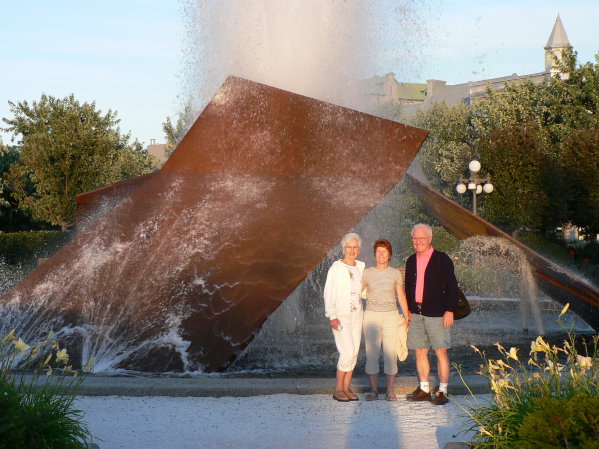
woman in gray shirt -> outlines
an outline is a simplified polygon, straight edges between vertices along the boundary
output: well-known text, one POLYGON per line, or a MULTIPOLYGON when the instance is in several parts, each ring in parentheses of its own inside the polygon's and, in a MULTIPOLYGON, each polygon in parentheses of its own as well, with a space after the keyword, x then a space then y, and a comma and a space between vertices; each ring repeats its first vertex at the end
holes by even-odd
POLYGON ((398 372, 397 363, 397 348, 398 330, 400 325, 407 326, 408 322, 402 317, 408 317, 408 309, 401 271, 388 265, 392 255, 392 247, 389 241, 381 239, 374 242, 375 266, 364 270, 362 279, 366 292, 366 309, 363 322, 363 331, 365 339, 366 359, 366 372, 370 379, 371 391, 366 396, 365 400, 374 400, 378 398, 378 385, 379 359, 381 346, 383 350, 384 370, 386 377, 386 399, 392 401, 398 399, 393 390, 395 376, 398 372), (404 316, 399 315, 397 306, 398 301, 404 316))

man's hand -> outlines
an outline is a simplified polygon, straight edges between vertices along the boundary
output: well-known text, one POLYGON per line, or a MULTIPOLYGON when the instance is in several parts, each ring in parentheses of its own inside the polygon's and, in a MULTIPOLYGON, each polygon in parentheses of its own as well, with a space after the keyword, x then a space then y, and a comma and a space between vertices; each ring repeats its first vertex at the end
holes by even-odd
POLYGON ((454 322, 454 316, 453 312, 449 311, 446 311, 443 316, 443 322, 444 328, 448 328, 452 326, 454 322))

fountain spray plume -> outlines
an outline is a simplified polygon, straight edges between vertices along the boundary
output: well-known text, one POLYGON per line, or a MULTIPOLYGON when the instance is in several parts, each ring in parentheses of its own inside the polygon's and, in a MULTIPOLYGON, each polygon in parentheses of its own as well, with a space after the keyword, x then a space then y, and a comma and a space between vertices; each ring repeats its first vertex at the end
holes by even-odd
POLYGON ((389 43, 407 48, 406 41, 422 41, 424 29, 419 26, 415 2, 399 1, 372 2, 367 0, 293 0, 283 2, 279 0, 219 0, 197 1, 190 0, 184 3, 187 42, 185 48, 186 67, 184 77, 186 94, 195 111, 200 111, 227 76, 234 75, 336 104, 364 111, 367 106, 356 82, 390 70, 389 61, 405 70, 414 66, 414 55, 400 62, 394 59, 401 56, 397 48, 389 48, 389 43), (396 51, 397 56, 389 56, 396 51))

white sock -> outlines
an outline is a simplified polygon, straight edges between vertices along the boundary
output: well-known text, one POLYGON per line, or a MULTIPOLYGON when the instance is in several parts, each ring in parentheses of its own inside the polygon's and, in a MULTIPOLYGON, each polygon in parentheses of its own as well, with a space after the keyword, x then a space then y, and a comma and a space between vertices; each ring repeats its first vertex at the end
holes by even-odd
POLYGON ((439 388, 439 390, 443 392, 443 393, 447 395, 447 393, 448 383, 440 383, 439 388))
POLYGON ((429 394, 430 390, 429 382, 420 382, 420 389, 429 394))

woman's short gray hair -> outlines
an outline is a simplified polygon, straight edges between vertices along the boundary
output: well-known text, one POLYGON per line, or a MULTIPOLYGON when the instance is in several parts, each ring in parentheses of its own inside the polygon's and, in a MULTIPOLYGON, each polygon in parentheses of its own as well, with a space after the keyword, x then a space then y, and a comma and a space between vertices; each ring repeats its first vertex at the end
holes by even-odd
POLYGON ((342 249, 346 247, 346 246, 350 241, 355 240, 358 242, 358 247, 361 248, 362 241, 359 235, 355 233, 348 233, 342 237, 341 242, 341 247, 342 249))
POLYGON ((411 234, 412 238, 414 236, 414 232, 419 229, 426 229, 429 236, 432 237, 433 233, 432 229, 429 225, 422 223, 418 223, 420 224, 416 224, 412 229, 411 234))

